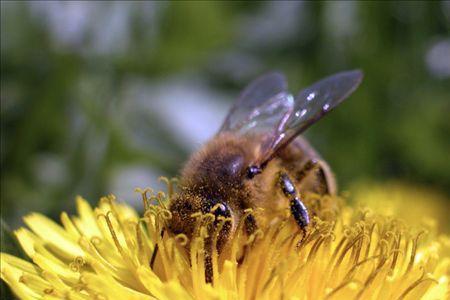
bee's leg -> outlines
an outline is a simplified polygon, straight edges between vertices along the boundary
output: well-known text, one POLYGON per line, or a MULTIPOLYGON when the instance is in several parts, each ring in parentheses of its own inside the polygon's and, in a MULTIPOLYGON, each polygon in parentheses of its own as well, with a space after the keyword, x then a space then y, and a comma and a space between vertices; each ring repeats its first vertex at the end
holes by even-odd
MULTIPOLYGON (((249 214, 244 221, 244 228, 247 235, 247 236, 251 236, 257 229, 258 227, 254 216, 252 215, 254 214, 249 214)), ((238 264, 241 265, 243 262, 248 250, 248 245, 245 245, 243 249, 243 253, 241 257, 237 259, 238 264)))
POLYGON ((284 172, 279 172, 279 183, 284 195, 289 199, 290 203, 290 209, 293 216, 295 220, 303 232, 305 237, 306 233, 306 228, 310 222, 309 214, 307 208, 301 200, 299 194, 298 194, 294 185, 288 174, 284 172))
POLYGON ((205 250, 204 255, 205 278, 205 282, 208 283, 213 283, 213 276, 212 251, 213 251, 212 246, 213 246, 211 237, 207 237, 205 240, 204 249, 205 250))
MULTIPOLYGON (((150 264, 150 268, 153 269, 157 254, 157 253, 159 249, 158 243, 156 243, 151 257, 150 264)), ((161 238, 162 239, 164 235, 165 230, 163 229, 162 229, 160 234, 161 238)))
POLYGON ((308 174, 313 171, 314 171, 320 167, 319 163, 317 160, 313 159, 309 159, 303 166, 301 170, 296 174, 296 179, 299 184, 304 179, 305 179, 308 174))
POLYGON ((318 159, 309 159, 301 168, 296 174, 295 178, 297 183, 301 183, 309 174, 316 174, 317 186, 312 190, 319 194, 323 195, 328 194, 335 194, 335 188, 336 184, 334 180, 333 176, 327 165, 322 161, 318 159))
POLYGON ((249 236, 255 232, 258 227, 257 226, 255 218, 253 215, 254 214, 250 214, 246 217, 244 225, 245 226, 245 230, 248 236, 249 236))

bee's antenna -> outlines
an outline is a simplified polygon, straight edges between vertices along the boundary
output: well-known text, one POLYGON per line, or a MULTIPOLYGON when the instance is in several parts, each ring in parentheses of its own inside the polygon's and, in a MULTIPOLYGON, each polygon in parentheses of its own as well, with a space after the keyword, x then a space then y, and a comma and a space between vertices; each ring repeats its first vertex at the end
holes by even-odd
MULTIPOLYGON (((153 271, 154 264, 156 259, 157 253, 159 249, 158 243, 156 243, 151 257, 150 263, 150 267, 153 271)), ((161 239, 162 239, 165 232, 165 231, 164 227, 161 231, 160 235, 161 239)))
POLYGON ((254 165, 252 165, 247 168, 247 174, 246 174, 248 179, 251 179, 262 172, 262 168, 258 166, 254 165))

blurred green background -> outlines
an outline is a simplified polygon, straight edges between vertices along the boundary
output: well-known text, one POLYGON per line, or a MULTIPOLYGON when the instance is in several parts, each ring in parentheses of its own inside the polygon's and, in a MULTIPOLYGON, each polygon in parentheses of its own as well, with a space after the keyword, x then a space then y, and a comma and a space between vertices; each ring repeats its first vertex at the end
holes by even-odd
POLYGON ((231 2, 11 2, 1 1, 1 192, 2 218, 13 228, 19 224, 21 216, 30 211, 38 211, 57 218, 61 210, 73 211, 75 195, 81 194, 94 204, 101 196, 112 192, 139 208, 140 202, 132 190, 138 186, 161 187, 156 178, 161 175, 174 176, 188 155, 217 130, 233 100, 247 83, 262 73, 275 69, 285 72, 293 92, 329 74, 347 69, 360 68, 366 73, 363 84, 342 106, 308 131, 307 135, 336 172, 341 187, 345 190, 358 181, 384 182, 394 179, 417 186, 425 186, 445 195, 450 196, 450 2, 267 2, 253 3, 231 2))

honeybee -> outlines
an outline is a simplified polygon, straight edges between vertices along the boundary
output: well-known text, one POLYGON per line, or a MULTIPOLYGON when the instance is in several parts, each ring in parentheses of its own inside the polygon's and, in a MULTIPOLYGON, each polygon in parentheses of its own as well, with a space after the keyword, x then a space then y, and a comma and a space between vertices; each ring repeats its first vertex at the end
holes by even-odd
MULTIPOLYGON (((219 254, 233 236, 246 209, 264 208, 263 213, 269 216, 276 213, 281 209, 289 208, 293 219, 304 232, 310 224, 310 215, 302 197, 307 192, 332 195, 336 193, 336 184, 332 173, 328 165, 300 134, 338 105, 354 91, 362 81, 363 73, 358 70, 341 72, 325 78, 300 91, 295 97, 288 92, 286 79, 282 74, 275 72, 261 76, 246 87, 230 110, 218 133, 188 160, 181 174, 178 193, 172 198, 168 207, 173 217, 168 221, 167 228, 172 234, 185 234, 188 238, 192 237, 195 225, 192 215, 197 212, 213 214, 216 218, 220 216, 228 218, 218 235, 216 246, 219 254)), ((205 262, 206 281, 211 283, 212 269, 210 256, 213 247, 210 239, 206 239, 205 244, 206 257, 205 262)), ((254 216, 247 214, 244 225, 247 234, 252 234, 259 226, 254 216)), ((208 230, 215 230, 212 225, 208 230)))

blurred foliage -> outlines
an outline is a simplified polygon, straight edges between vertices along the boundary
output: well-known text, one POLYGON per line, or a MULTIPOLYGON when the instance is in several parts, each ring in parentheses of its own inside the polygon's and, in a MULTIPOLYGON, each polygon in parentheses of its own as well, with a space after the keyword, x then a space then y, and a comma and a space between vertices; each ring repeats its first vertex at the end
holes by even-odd
MULTIPOLYGON (((336 171, 341 187, 346 188, 356 179, 382 181, 394 178, 434 188, 450 195, 449 125, 450 91, 447 57, 429 56, 437 42, 449 43, 450 15, 448 2, 263 2, 259 3, 235 2, 112 2, 108 3, 70 2, 11 2, 1 1, 1 187, 2 217, 14 225, 24 213, 34 210, 56 217, 60 209, 71 210, 73 196, 80 194, 93 201, 110 191, 111 182, 118 167, 130 165, 151 169, 157 174, 175 175, 190 151, 170 130, 161 124, 158 112, 135 107, 127 88, 134 82, 152 83, 179 76, 201 78, 212 89, 227 96, 230 103, 242 87, 259 74, 276 68, 286 73, 293 92, 331 73, 346 69, 361 68, 366 74, 361 87, 342 107, 308 131, 307 135, 336 171), (144 111, 143 118, 136 115, 144 111)), ((171 109, 183 109, 183 99, 179 99, 180 105, 171 109)))
MULTIPOLYGON (((27 261, 24 251, 20 247, 19 243, 11 232, 10 229, 0 216, 0 246, 1 252, 5 252, 14 255, 23 259, 27 261)), ((13 299, 12 293, 10 289, 2 279, 0 282, 0 295, 1 299, 13 299)))

